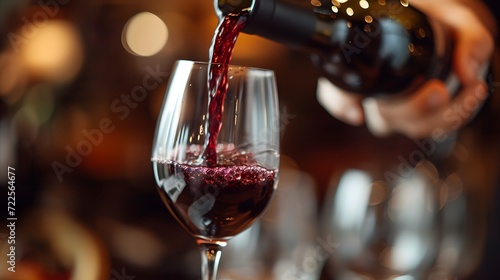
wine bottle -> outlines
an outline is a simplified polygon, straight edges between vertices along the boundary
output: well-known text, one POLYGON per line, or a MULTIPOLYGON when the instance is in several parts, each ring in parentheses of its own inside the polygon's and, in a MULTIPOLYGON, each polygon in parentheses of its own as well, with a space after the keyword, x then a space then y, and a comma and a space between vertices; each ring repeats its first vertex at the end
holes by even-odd
POLYGON ((305 1, 275 0, 215 0, 214 6, 217 14, 221 16, 231 13, 236 14, 242 11, 248 11, 248 19, 242 32, 257 35, 310 53, 313 61, 323 75, 336 85, 349 92, 358 93, 368 96, 386 96, 413 91, 431 78, 437 78, 444 81, 451 80, 451 50, 453 42, 445 27, 411 6, 404 0, 322 0, 305 1))

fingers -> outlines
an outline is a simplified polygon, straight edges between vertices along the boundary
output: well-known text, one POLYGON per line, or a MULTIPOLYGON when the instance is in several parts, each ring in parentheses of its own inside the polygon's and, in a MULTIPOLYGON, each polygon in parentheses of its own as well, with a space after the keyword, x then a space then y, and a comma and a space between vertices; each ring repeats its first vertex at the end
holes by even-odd
POLYGON ((421 138, 435 135, 436 134, 445 134, 458 129, 467 124, 481 107, 487 97, 487 92, 486 87, 483 82, 478 80, 474 83, 471 83, 469 87, 464 89, 458 97, 452 101, 450 105, 437 113, 421 119, 419 121, 408 127, 406 133, 413 138, 421 138))
MULTIPOLYGON (((386 135, 393 132, 401 133, 415 139, 429 137, 433 137, 433 135, 442 135, 458 129, 467 124, 470 120, 481 107, 488 96, 487 88, 484 82, 477 78, 474 82, 470 83, 459 92, 456 98, 451 99, 451 101, 433 109, 427 107, 426 114, 412 112, 415 108, 412 107, 424 104, 419 102, 426 99, 423 97, 415 98, 415 100, 398 104, 389 104, 378 101, 379 124, 369 126, 373 133, 380 136, 380 130, 386 135), (403 114, 406 109, 407 113, 403 114)), ((435 87, 435 90, 446 92, 443 84, 436 83, 426 89, 435 87)), ((366 111, 367 118, 372 116, 366 111)), ((419 93, 425 95, 425 90, 419 93)), ((368 123, 372 122, 367 120, 368 123)))
POLYGON ((436 80, 431 80, 425 84, 415 92, 413 92, 408 96, 404 96, 400 99, 392 99, 380 100, 378 106, 382 113, 382 118, 394 119, 398 119, 406 121, 413 121, 433 113, 447 105, 451 99, 450 94, 442 81, 436 80))
POLYGON ((370 98, 363 101, 363 106, 365 113, 367 126, 373 134, 380 137, 389 135, 395 132, 400 132, 404 134, 413 129, 411 126, 423 119, 427 119, 431 115, 439 111, 448 106, 450 99, 450 95, 443 82, 436 80, 431 80, 420 88, 417 92, 412 93, 408 96, 404 96, 398 99, 393 98, 383 99, 370 98))
POLYGON ((328 79, 322 77, 318 79, 317 96, 318 102, 334 117, 346 123, 354 126, 358 126, 364 124, 364 114, 361 105, 361 97, 347 93, 332 84, 328 79))
POLYGON ((462 83, 473 83, 478 76, 481 65, 486 64, 493 52, 494 46, 494 42, 492 34, 479 18, 480 16, 489 17, 487 14, 481 15, 477 15, 471 7, 464 5, 457 1, 449 0, 440 0, 440 3, 434 0, 412 0, 411 4, 433 18, 444 24, 453 30, 455 42, 454 59, 454 69, 462 83), (447 7, 444 13, 442 7, 447 7))

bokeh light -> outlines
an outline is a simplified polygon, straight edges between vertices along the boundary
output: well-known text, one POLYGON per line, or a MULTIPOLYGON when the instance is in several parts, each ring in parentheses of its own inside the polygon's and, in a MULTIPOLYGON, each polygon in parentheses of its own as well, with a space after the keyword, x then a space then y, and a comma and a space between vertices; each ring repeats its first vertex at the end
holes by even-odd
POLYGON ((159 17, 152 13, 148 12, 141 12, 141 13, 134 15, 125 25, 122 31, 122 43, 125 49, 132 54, 139 56, 153 56, 162 50, 165 46, 168 40, 169 31, 166 25, 159 17))
POLYGON ((27 69, 36 77, 56 82, 66 82, 75 77, 81 68, 83 61, 83 49, 78 31, 70 22, 62 20, 52 20, 42 25, 36 26, 36 31, 35 35, 24 43, 20 49, 21 57, 27 69))

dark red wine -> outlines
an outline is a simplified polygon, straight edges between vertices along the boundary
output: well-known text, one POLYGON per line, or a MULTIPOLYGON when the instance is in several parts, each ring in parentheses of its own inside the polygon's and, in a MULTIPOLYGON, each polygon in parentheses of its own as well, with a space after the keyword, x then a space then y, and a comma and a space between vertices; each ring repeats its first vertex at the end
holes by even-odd
POLYGON ((215 33, 210 51, 210 64, 208 72, 208 77, 210 100, 208 118, 208 142, 204 156, 206 161, 209 166, 216 166, 217 153, 216 149, 217 145, 217 138, 222 124, 221 121, 224 108, 223 105, 228 87, 227 79, 229 66, 232 56, 232 52, 238 36, 241 30, 245 26, 248 12, 241 12, 236 14, 229 14, 225 16, 217 28, 215 33))
MULTIPOLYGON (((198 166, 170 161, 153 163, 160 194, 164 202, 180 223, 194 236, 214 240, 225 240, 243 231, 256 219, 261 215, 268 205, 274 191, 277 175, 277 170, 269 170, 256 164, 251 155, 247 153, 230 151, 232 152, 219 152, 219 161, 225 162, 216 166, 198 166)), ((186 162, 191 158, 196 159, 197 155, 191 154, 186 162)))

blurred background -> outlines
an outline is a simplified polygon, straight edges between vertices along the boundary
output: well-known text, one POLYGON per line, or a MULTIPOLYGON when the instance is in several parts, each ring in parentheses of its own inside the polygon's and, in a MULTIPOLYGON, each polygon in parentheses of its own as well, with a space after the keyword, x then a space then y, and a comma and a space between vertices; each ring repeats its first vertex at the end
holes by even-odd
MULTIPOLYGON (((199 279, 199 253, 194 241, 172 218, 157 193, 151 170, 150 155, 156 119, 172 64, 177 59, 206 60, 217 21, 211 1, 99 0, 77 1, 73 0, 0 0, 0 177, 2 197, 7 195, 7 168, 15 167, 16 273, 8 273, 5 260, 9 230, 1 224, 0 237, 2 248, 0 279, 130 279, 199 279)), ((347 170, 368 170, 375 181, 399 167, 422 148, 413 141, 397 136, 381 139, 373 137, 366 129, 350 127, 332 118, 316 101, 316 85, 318 74, 307 55, 263 39, 241 34, 233 55, 233 64, 268 68, 276 71, 282 119, 282 174, 276 200, 260 224, 250 230, 260 234, 246 235, 224 254, 220 279, 241 279, 253 270, 273 271, 250 279, 380 279, 366 269, 361 276, 336 276, 341 267, 334 259, 329 230, 330 205, 347 170), (291 214, 297 221, 282 220, 291 214), (255 256, 255 245, 263 255, 255 256), (319 255, 317 247, 327 250, 319 255)), ((441 192, 435 199, 442 202, 435 212, 440 213, 449 198, 467 195, 468 205, 462 212, 449 212, 474 233, 459 240, 474 250, 454 252, 472 258, 454 262, 470 264, 461 278, 481 279, 484 242, 494 228, 491 221, 498 169, 498 102, 493 97, 474 122, 461 131, 451 157, 433 167, 441 181, 458 179, 460 188, 441 192)), ((439 263, 440 245, 435 245, 435 253, 426 261, 429 271, 435 271, 439 263)), ((498 87, 500 79, 490 74, 491 92, 498 87)), ((382 190, 381 202, 387 199, 389 190, 382 190)), ((442 220, 448 216, 435 214, 432 219, 442 220)), ((332 206, 335 211, 359 211, 363 209, 340 210, 332 206)))

